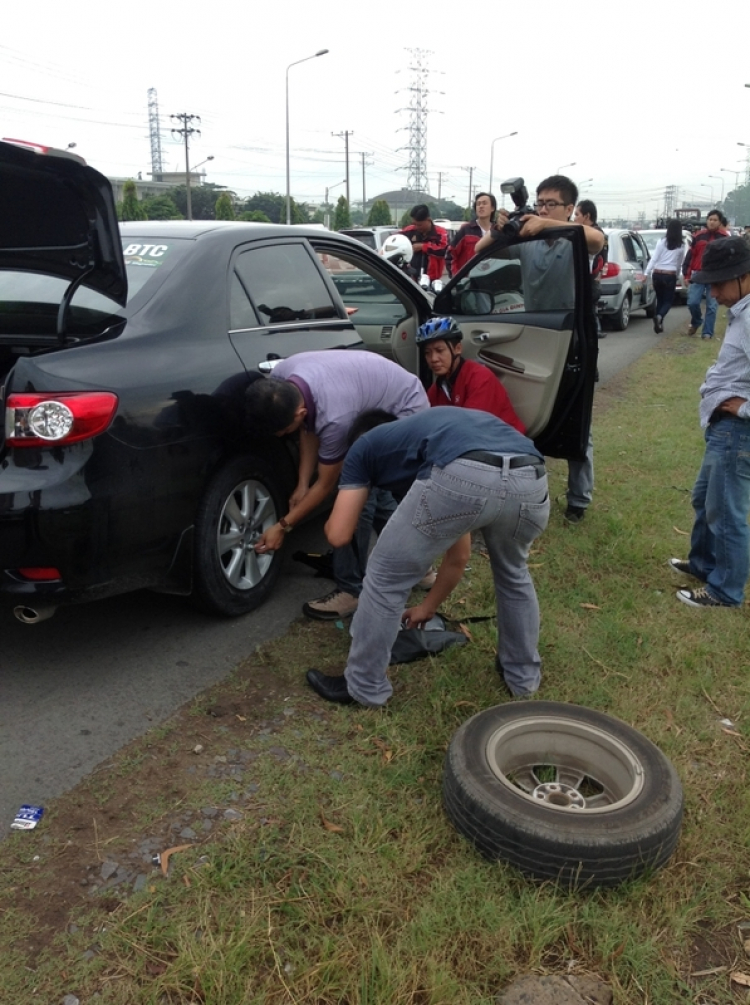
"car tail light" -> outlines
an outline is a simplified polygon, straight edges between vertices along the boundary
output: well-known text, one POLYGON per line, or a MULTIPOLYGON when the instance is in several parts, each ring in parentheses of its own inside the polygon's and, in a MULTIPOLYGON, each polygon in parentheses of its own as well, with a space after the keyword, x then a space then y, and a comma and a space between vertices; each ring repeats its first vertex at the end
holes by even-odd
POLYGON ((599 278, 611 278, 619 275, 621 270, 619 265, 614 262, 607 262, 601 273, 599 278))
POLYGON ((60 581, 62 577, 58 569, 51 567, 25 567, 17 570, 20 575, 27 580, 36 581, 60 581))
POLYGON ((17 447, 41 447, 71 444, 98 435, 108 427, 117 408, 118 397, 112 392, 72 392, 60 394, 12 393, 7 396, 5 410, 5 438, 7 444, 17 447))

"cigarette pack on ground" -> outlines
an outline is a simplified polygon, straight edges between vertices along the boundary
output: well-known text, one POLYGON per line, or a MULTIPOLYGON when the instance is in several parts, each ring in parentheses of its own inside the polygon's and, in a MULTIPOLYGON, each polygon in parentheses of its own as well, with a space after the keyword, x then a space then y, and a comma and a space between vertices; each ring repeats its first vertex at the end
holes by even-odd
POLYGON ((11 829, 28 830, 35 828, 41 819, 44 812, 43 807, 24 804, 19 809, 11 825, 11 829))

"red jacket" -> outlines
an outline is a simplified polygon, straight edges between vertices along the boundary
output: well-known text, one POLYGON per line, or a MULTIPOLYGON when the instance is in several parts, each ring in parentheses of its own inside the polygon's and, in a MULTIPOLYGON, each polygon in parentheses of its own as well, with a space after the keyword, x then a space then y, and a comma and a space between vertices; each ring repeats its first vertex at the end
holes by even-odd
POLYGON ((684 276, 688 281, 692 273, 700 270, 702 266, 702 260, 706 247, 713 241, 717 239, 729 236, 729 232, 720 227, 718 230, 714 231, 703 229, 693 236, 691 245, 686 255, 683 263, 682 270, 684 276))
POLYGON ((442 228, 433 225, 430 231, 424 235, 420 234, 413 224, 406 227, 401 231, 412 243, 419 243, 423 244, 423 250, 414 254, 411 265, 419 279, 420 272, 425 271, 431 281, 441 278, 444 270, 446 252, 448 245, 448 233, 442 228))
POLYGON ((449 274, 453 277, 475 254, 475 246, 482 237, 483 233, 481 228, 475 220, 463 225, 456 233, 452 240, 446 256, 446 263, 449 274))
POLYGON ((496 416, 523 434, 526 432, 525 427, 516 414, 504 387, 489 369, 474 361, 462 359, 458 368, 447 382, 443 379, 433 384, 426 392, 431 406, 449 405, 485 411, 496 416), (446 390, 451 394, 449 399, 446 390))

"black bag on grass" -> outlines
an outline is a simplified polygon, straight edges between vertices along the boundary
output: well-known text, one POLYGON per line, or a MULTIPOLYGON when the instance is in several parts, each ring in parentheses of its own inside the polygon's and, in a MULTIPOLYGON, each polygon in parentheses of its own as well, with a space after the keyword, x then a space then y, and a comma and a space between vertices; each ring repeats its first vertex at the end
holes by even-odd
POLYGON ((434 655, 453 645, 463 646, 468 640, 462 632, 451 631, 446 628, 446 621, 441 614, 437 614, 420 628, 412 628, 402 627, 392 648, 390 664, 406 663, 421 659, 429 655, 434 655))

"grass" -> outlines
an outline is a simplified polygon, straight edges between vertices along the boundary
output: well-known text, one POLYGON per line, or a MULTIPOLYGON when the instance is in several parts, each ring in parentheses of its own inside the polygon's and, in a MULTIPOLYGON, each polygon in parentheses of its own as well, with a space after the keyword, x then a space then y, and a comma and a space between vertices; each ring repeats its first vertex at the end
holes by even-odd
MULTIPOLYGON (((110 799, 114 819, 106 855, 147 832, 157 807, 239 806, 243 815, 173 858, 168 879, 155 872, 142 893, 116 896, 104 919, 98 903, 85 902, 59 922, 56 939, 32 956, 26 949, 43 895, 23 879, 37 854, 52 879, 71 835, 66 801, 49 810, 49 831, 14 836, 0 848, 0 875, 9 877, 10 893, 0 898, 0 982, 6 999, 20 1004, 61 1000, 67 990, 88 1001, 118 1005, 296 1003, 319 1005, 489 1005, 512 979, 524 974, 597 973, 612 984, 617 1005, 744 1002, 747 990, 729 980, 731 971, 749 971, 737 926, 750 918, 748 759, 748 610, 694 611, 675 601, 679 579, 665 566, 669 555, 686 556, 691 524, 690 489, 702 455, 696 392, 716 346, 674 334, 598 397, 594 423, 597 485, 594 505, 581 525, 565 526, 560 502, 531 559, 542 610, 543 697, 606 710, 640 729, 673 760, 686 790, 686 815, 677 854, 667 869, 614 890, 572 893, 526 880, 507 865, 485 862, 453 831, 440 806, 442 760, 452 733, 472 712, 505 700, 494 670, 494 623, 471 624, 472 643, 437 658, 393 669, 394 699, 383 711, 324 706, 300 684, 306 666, 335 667, 345 660, 347 636, 332 626, 302 623, 249 659, 229 680, 200 698, 178 721, 139 741, 106 778, 129 808, 110 799), (252 750, 241 781, 188 773, 195 736, 213 757, 252 750), (207 712, 218 703, 252 709, 262 689, 260 673, 273 675, 275 694, 258 722, 247 711, 212 720, 207 712), (169 789, 151 761, 181 750, 169 789)), ((478 552, 448 611, 458 617, 492 612, 493 600, 487 560, 478 552)), ((552 494, 564 494, 566 464, 550 462, 552 494)), ((96 794, 96 775, 86 791, 96 794)))

